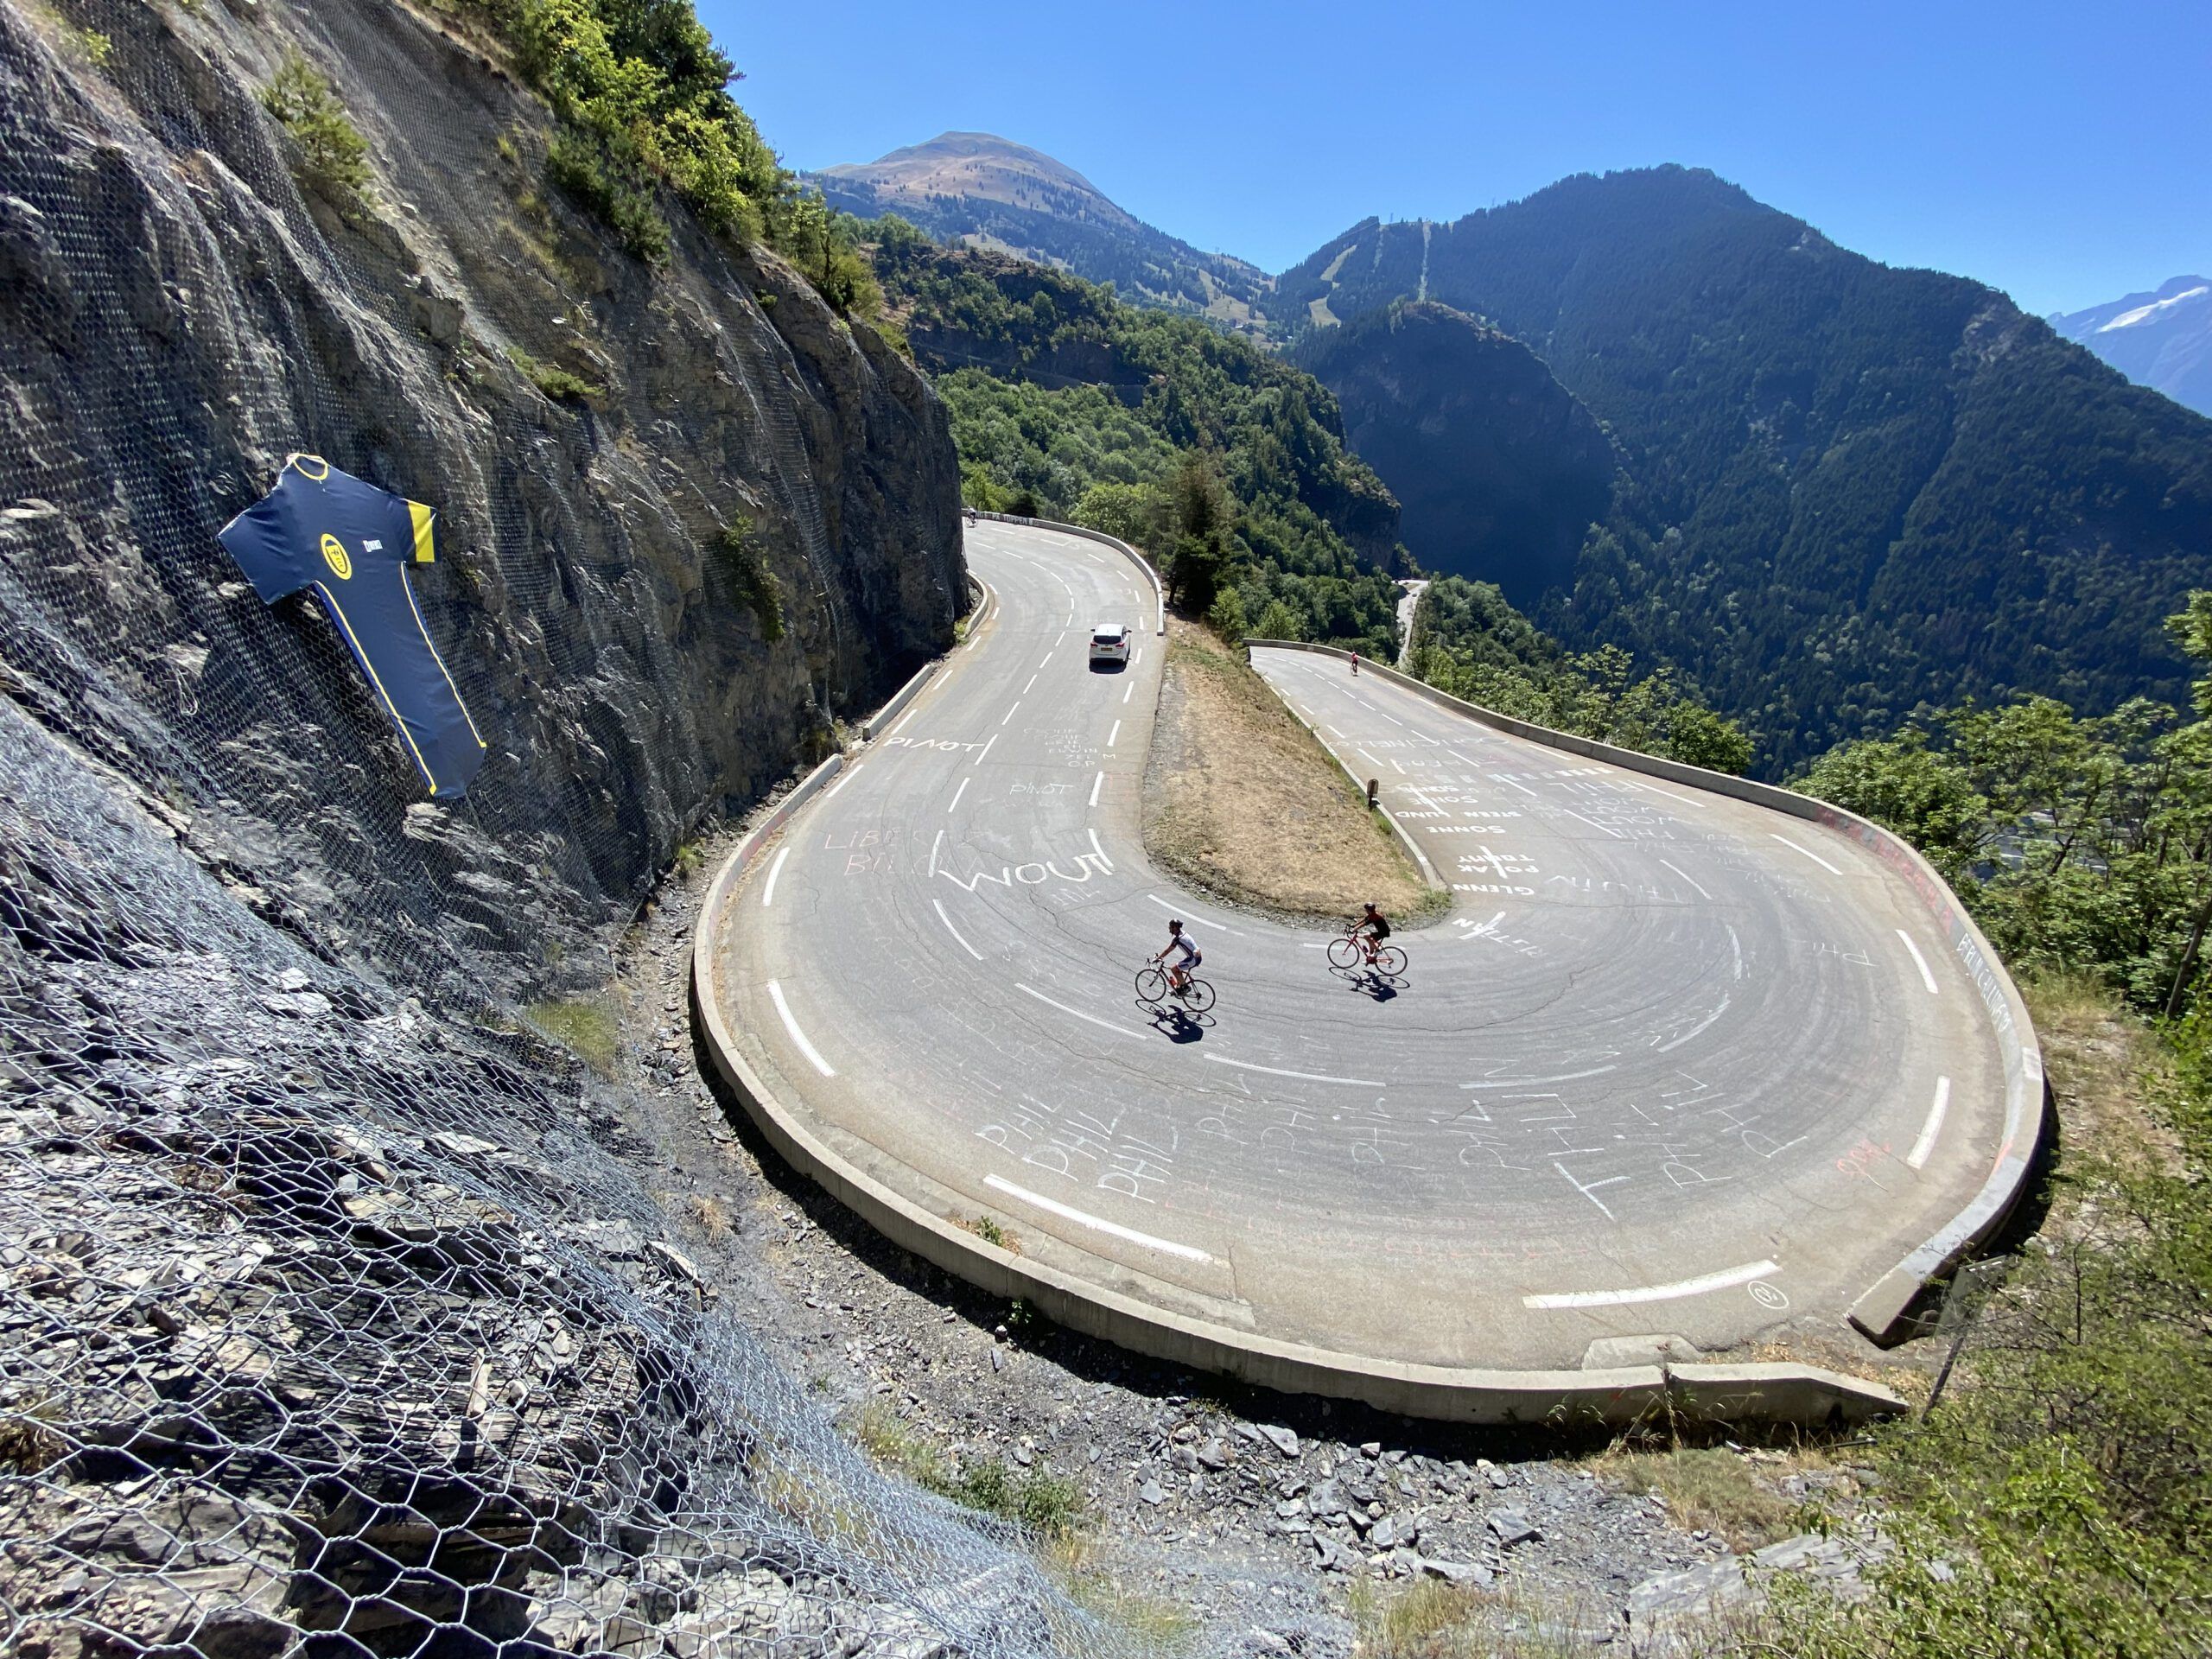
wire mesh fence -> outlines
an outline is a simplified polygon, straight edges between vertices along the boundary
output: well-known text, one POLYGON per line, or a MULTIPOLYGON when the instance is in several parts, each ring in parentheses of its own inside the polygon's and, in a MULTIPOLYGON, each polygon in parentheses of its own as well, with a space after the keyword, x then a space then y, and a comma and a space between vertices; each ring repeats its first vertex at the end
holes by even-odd
POLYGON ((831 711, 912 658, 916 581, 950 599, 957 564, 868 563, 823 484, 826 392, 751 309, 671 283, 651 349, 618 365, 649 382, 616 433, 528 392, 481 342, 613 366, 623 344, 560 321, 585 253, 550 219, 542 246, 454 238, 523 188, 493 160, 520 95, 435 28, 379 1, 0 3, 0 1649, 29 1656, 334 1654, 1026 1655, 1107 1645, 994 1526, 883 1478, 856 1455, 705 1287, 620 1152, 620 1099, 528 1032, 516 1005, 607 978, 612 937, 699 804, 765 785, 831 711), (213 537, 300 449, 440 509, 442 556, 416 587, 427 627, 493 752, 463 803, 429 803, 327 620, 306 600, 262 606, 213 537), (325 68, 372 139, 377 200, 345 212, 305 195, 253 92, 291 49, 325 68), (782 563, 792 637, 781 647, 670 549, 742 513, 782 563))

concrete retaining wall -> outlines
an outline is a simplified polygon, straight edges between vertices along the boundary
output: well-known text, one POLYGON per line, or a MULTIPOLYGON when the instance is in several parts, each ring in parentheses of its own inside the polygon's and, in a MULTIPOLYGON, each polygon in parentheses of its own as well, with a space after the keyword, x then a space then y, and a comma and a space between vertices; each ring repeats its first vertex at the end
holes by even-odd
POLYGON ((932 660, 916 673, 874 715, 861 724, 862 741, 871 741, 903 711, 919 690, 936 673, 940 664, 938 660, 932 660))
MULTIPOLYGON (((1950 1224, 1917 1247, 1860 1296, 1850 1313, 1851 1322, 1872 1340, 1889 1346, 1914 1334, 1908 1314, 1923 1291, 1995 1232, 2023 1195, 2040 1146, 2046 1115, 2046 1086, 2038 1039, 2023 1001, 1997 954, 1935 868, 1902 838, 1856 815, 1791 791, 1545 728, 1456 698, 1408 675, 1362 658, 1362 669, 1496 729, 1547 746, 1823 824, 1857 841, 1891 867, 1925 905, 1982 999, 1998 1036, 2006 1087, 2004 1141, 1982 1188, 1950 1224)), ((1254 638, 1246 645, 1300 651, 1349 659, 1351 653, 1335 647, 1254 638)))

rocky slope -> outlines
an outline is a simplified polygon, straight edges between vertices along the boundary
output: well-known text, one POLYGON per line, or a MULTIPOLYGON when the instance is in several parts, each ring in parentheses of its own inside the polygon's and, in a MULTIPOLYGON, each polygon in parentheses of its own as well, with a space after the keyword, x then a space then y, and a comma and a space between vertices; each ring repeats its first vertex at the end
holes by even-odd
POLYGON ((415 976, 452 974, 521 999, 604 976, 594 931, 629 912, 702 811, 754 798, 830 728, 947 642, 963 598, 954 460, 942 410, 918 376, 865 327, 839 320, 772 253, 732 253, 690 232, 670 267, 649 271, 542 183, 545 115, 484 50, 385 0, 338 0, 288 23, 252 7, 165 10, 95 4, 71 22, 10 10, 0 99, 0 378, 16 416, 0 468, 0 576, 10 590, 0 637, 18 696, 47 721, 190 804, 194 849, 255 889, 264 913, 319 933, 340 901, 353 950, 415 976), (437 510, 440 558, 411 578, 428 626, 493 753, 464 806, 429 804, 320 613, 302 600, 261 606, 213 536, 303 450, 437 510), (326 67, 369 146, 372 181, 338 201, 294 185, 297 150, 255 98, 295 48, 326 67), (736 564, 758 561, 782 590, 780 639, 744 603, 736 564), (95 66, 74 30, 102 38, 95 66))
POLYGON ((423 15, 386 0, 323 0, 315 6, 0 3, 0 1649, 32 1656, 777 1651, 896 1656, 1033 1652, 1065 1606, 994 1538, 872 1474, 717 1300, 649 1185, 654 1149, 624 1129, 623 1092, 527 1033, 517 1016, 591 1047, 621 929, 694 826, 754 800, 950 634, 963 599, 954 458, 942 409, 914 370, 768 253, 712 245, 677 210, 674 257, 650 271, 543 184, 551 123, 467 6, 423 15), (410 573, 423 620, 492 751, 465 799, 430 803, 316 601, 259 602, 214 535, 302 450, 437 509, 438 562, 410 573), (365 186, 312 189, 333 129, 289 135, 259 99, 296 52, 323 75, 367 147, 365 186))
POLYGON ((1533 607, 1549 589, 1571 583, 1577 554, 1590 525, 1608 515, 1617 464, 1610 441, 1595 419, 1523 345, 1499 331, 1434 302, 1407 302, 1311 336, 1292 357, 1338 397, 1348 446, 1373 467, 1402 504, 1400 533, 1428 569, 1496 582, 1519 607, 1533 607))

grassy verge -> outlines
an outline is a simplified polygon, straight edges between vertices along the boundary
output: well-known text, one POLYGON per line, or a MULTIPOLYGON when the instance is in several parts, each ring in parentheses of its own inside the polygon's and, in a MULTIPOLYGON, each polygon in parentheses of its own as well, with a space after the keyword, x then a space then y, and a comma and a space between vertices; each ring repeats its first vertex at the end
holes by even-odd
POLYGON ((613 1012, 600 1001, 587 1000, 534 1003, 520 1011, 528 1024, 549 1039, 563 1046, 601 1076, 612 1075, 620 1042, 620 1021, 613 1012))
POLYGON ((1370 899, 1393 917, 1417 922, 1440 913, 1449 899, 1429 890, 1388 824, 1368 807, 1346 775, 1235 648, 1205 629, 1175 620, 1171 626, 1165 681, 1145 785, 1144 842, 1154 861, 1192 887, 1253 908, 1297 918, 1350 916, 1370 899))
POLYGON ((854 1440, 879 1465, 944 1497, 1015 1522, 1033 1536, 1047 1540, 1074 1535, 1085 1520, 1089 1508, 1078 1485, 1071 1478, 1045 1471, 1019 1471, 996 1458, 954 1460, 938 1442, 878 1402, 862 1408, 850 1427, 854 1440))
POLYGON ((1615 1448, 1596 1460, 1593 1465, 1601 1477, 1624 1492, 1662 1498, 1675 1524, 1688 1530, 1707 1530, 1718 1535, 1739 1552, 1756 1549, 1800 1530, 1793 1522, 1799 1506, 1759 1477, 1758 1467, 1745 1455, 1721 1447, 1686 1446, 1668 1450, 1615 1448))

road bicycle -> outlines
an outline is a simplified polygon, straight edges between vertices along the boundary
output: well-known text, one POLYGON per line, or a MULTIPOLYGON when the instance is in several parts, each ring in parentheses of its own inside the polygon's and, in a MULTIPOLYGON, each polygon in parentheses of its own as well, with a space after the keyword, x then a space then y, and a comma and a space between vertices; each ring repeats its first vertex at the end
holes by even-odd
POLYGON ((1326 953, 1332 967, 1347 970, 1363 963, 1374 969, 1384 977, 1394 978, 1402 976, 1407 965, 1407 957, 1401 948, 1387 944, 1370 949, 1366 937, 1351 929, 1331 942, 1326 953))
POLYGON ((1192 975, 1185 975, 1181 988, 1175 987, 1167 971, 1160 966, 1148 964, 1138 971, 1135 978, 1138 1000, 1149 1006, 1159 1006, 1172 997, 1190 1013, 1199 1014, 1209 1010, 1215 1002, 1215 991, 1209 982, 1192 975))

